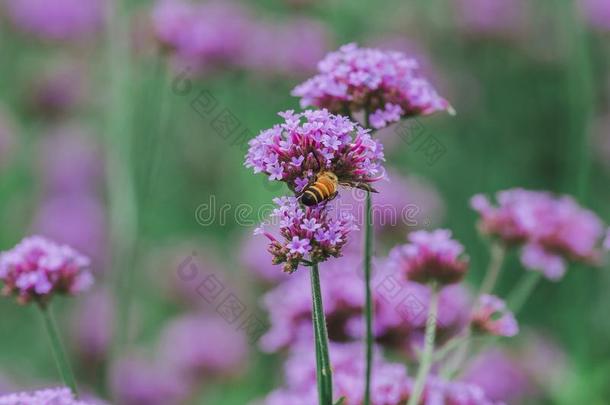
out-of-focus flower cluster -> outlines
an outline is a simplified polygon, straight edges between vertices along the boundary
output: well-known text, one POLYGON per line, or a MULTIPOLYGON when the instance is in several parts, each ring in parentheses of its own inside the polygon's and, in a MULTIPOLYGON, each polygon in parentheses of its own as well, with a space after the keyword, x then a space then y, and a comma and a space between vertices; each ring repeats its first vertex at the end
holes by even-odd
POLYGON ((382 165, 384 158, 382 145, 371 137, 369 133, 346 117, 332 114, 325 110, 308 110, 301 113, 288 111, 279 114, 286 121, 262 132, 249 142, 250 147, 246 157, 245 166, 253 169, 255 173, 266 173, 270 180, 285 181, 294 192, 300 192, 315 179, 317 174, 323 170, 331 171, 338 177, 340 182, 372 183, 385 177, 382 165))
POLYGON ((294 272, 301 262, 314 263, 322 262, 331 257, 339 257, 343 246, 348 242, 347 237, 350 231, 356 229, 353 216, 347 213, 342 213, 339 218, 332 218, 332 212, 326 206, 319 206, 303 208, 295 197, 283 197, 274 199, 274 203, 278 206, 271 215, 271 221, 279 223, 279 239, 264 230, 264 226, 257 228, 256 233, 263 234, 271 241, 267 249, 273 257, 273 264, 284 264, 284 271, 290 273, 294 272))
POLYGON ((355 44, 348 44, 329 54, 318 65, 319 74, 309 79, 294 89, 292 94, 301 98, 301 106, 315 106, 328 109, 334 113, 349 114, 365 109, 370 112, 370 124, 375 128, 382 128, 405 117, 431 114, 438 111, 452 111, 450 104, 440 96, 428 81, 420 75, 418 63, 399 52, 387 51, 359 47, 355 44))
POLYGON ((93 284, 93 278, 89 270, 89 259, 66 245, 60 245, 39 236, 33 236, 24 239, 11 250, 4 252, 0 254, 0 279, 3 283, 3 295, 15 295, 19 303, 27 303, 33 300, 43 304, 47 302, 53 294, 76 294, 88 289, 93 284))
POLYGON ((542 271, 547 278, 557 281, 564 275, 568 261, 594 263, 600 261, 602 239, 604 234, 604 224, 593 212, 583 208, 570 196, 556 196, 547 192, 518 189, 511 189, 497 193, 498 206, 494 206, 484 195, 477 195, 472 198, 471 205, 481 216, 479 227, 482 233, 497 239, 509 246, 521 246, 521 263, 528 269, 542 271))
POLYGON ((36 391, 16 393, 0 396, 0 405, 94 405, 92 402, 77 400, 68 388, 53 388, 36 391))
POLYGON ((450 230, 436 230, 431 232, 425 231, 418 231, 408 235, 409 243, 395 248, 390 252, 390 258, 399 271, 406 279, 425 284, 435 282, 444 285, 458 282, 463 278, 468 267, 468 260, 463 256, 464 248, 460 243, 452 239, 450 230))
POLYGON ((52 6, 45 0, 7 0, 6 5, 9 16, 14 25, 25 32, 33 35, 44 40, 61 41, 77 41, 93 35, 103 27, 104 21, 106 0, 54 0, 52 6))
POLYGON ((517 322, 513 315, 508 309, 504 301, 494 295, 485 294, 480 297, 476 305, 472 318, 472 326, 476 331, 480 331, 491 335, 511 337, 517 335, 519 330, 517 322))
POLYGON ((163 47, 171 52, 175 63, 185 66, 194 71, 202 71, 219 66, 251 69, 266 73, 291 75, 308 72, 311 66, 325 54, 329 41, 329 34, 323 25, 316 21, 305 17, 296 18, 281 22, 272 23, 257 19, 253 12, 240 3, 231 1, 213 1, 201 3, 178 0, 160 0, 155 6, 152 12, 152 22, 156 37, 163 47))

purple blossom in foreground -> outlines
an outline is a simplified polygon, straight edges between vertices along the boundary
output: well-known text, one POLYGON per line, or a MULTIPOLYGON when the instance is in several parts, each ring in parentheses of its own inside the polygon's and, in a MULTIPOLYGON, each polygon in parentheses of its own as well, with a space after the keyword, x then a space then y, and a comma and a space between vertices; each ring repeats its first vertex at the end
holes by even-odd
MULTIPOLYGON (((269 394, 260 404, 269 405, 309 405, 317 403, 315 359, 312 355, 314 348, 305 344, 297 347, 292 351, 285 365, 285 386, 269 394)), ((360 343, 341 344, 331 343, 330 350, 335 400, 341 397, 345 397, 344 405, 361 405, 363 401, 365 365, 363 347, 360 343)), ((384 360, 379 350, 374 350, 372 369, 371 392, 371 405, 402 405, 407 402, 411 393, 413 381, 408 375, 406 367, 399 363, 391 363, 384 360)), ((472 384, 445 380, 431 376, 428 380, 424 391, 422 404, 481 405, 492 405, 495 403, 488 399, 481 388, 472 384)))
POLYGON ((220 317, 215 314, 210 316, 191 315, 178 318, 170 322, 162 333, 159 350, 163 364, 187 378, 196 379, 211 375, 228 375, 237 373, 242 369, 246 360, 248 348, 245 335, 220 317))
POLYGON ((495 296, 485 294, 480 297, 472 316, 472 328, 476 331, 497 336, 513 337, 518 333, 519 329, 517 322, 513 315, 507 307, 504 301, 495 296))
POLYGON ((497 196, 498 206, 493 206, 487 198, 481 195, 474 196, 471 201, 471 205, 481 216, 479 226, 483 234, 498 238, 507 245, 522 245, 521 262, 527 269, 541 271, 551 280, 558 280, 565 274, 567 261, 582 262, 593 264, 600 262, 601 246, 604 230, 601 220, 592 212, 583 208, 570 196, 556 196, 548 192, 513 189, 499 192, 497 196))
POLYGON ((511 356, 508 352, 498 349, 491 349, 480 354, 468 365, 460 378, 461 381, 477 385, 484 391, 487 397, 495 401, 501 401, 509 403, 520 403, 521 400, 531 395, 534 388, 529 376, 525 369, 515 356, 511 356))
POLYGON ((284 123, 276 125, 272 129, 265 130, 249 142, 250 147, 245 159, 245 166, 253 169, 255 173, 266 173, 270 180, 277 180, 286 182, 290 189, 298 193, 315 180, 318 173, 323 170, 331 171, 338 177, 340 182, 371 183, 384 178, 384 170, 382 164, 384 157, 382 144, 371 137, 367 131, 344 116, 330 114, 325 110, 308 110, 302 113, 295 113, 291 110, 278 114, 284 119, 284 123))
POLYGON ((26 392, 16 393, 0 396, 0 405, 95 405, 91 402, 76 400, 71 392, 68 388, 51 388, 30 392, 26 392))
POLYGON ((0 254, 0 279, 4 285, 2 292, 5 295, 15 295, 19 303, 25 304, 34 299, 43 305, 55 294, 68 294, 73 295, 88 289, 93 284, 93 278, 89 270, 89 259, 66 245, 60 245, 39 236, 32 236, 24 239, 12 249, 0 254))
MULTIPOLYGON (((311 345, 304 344, 294 348, 285 364, 285 374, 286 386, 271 393, 260 403, 267 405, 305 404, 309 405, 317 403, 315 358, 311 354, 315 351, 311 345)), ((346 397, 345 405, 357 405, 363 402, 365 363, 363 347, 360 343, 342 344, 330 343, 330 358, 333 372, 334 398, 346 397)), ((412 383, 407 374, 406 366, 396 363, 390 363, 383 360, 377 349, 374 354, 372 378, 371 383, 371 404, 404 404, 410 393, 412 383)))
POLYGON ((431 114, 438 111, 454 112, 448 102, 437 94, 436 89, 420 74, 418 62, 399 52, 383 51, 378 49, 360 48, 355 44, 348 44, 329 54, 318 65, 319 73, 294 89, 292 94, 301 98, 301 107, 314 106, 328 109, 334 113, 342 114, 366 110, 371 113, 371 125, 376 128, 381 128, 397 121, 402 117, 408 117, 431 114))
MULTIPOLYGON (((373 331, 376 339, 382 345, 394 348, 409 356, 422 344, 427 310, 430 297, 430 289, 420 284, 401 280, 392 268, 384 267, 385 263, 374 261, 373 293, 375 322, 373 331)), ((365 329, 362 314, 365 303, 364 289, 362 288, 361 257, 355 254, 349 254, 341 258, 323 263, 320 267, 320 276, 323 287, 322 293, 330 340, 334 342, 359 341, 363 338, 365 329)), ((312 303, 309 288, 310 281, 307 273, 297 273, 266 294, 263 299, 264 306, 269 314, 271 327, 261 339, 261 346, 264 351, 273 352, 313 339, 312 333, 311 314, 312 303)), ((470 319, 470 302, 467 291, 460 285, 445 287, 440 293, 438 342, 446 341, 464 328, 470 319)))
POLYGON ((451 238, 451 231, 441 229, 430 232, 426 231, 417 231, 408 235, 409 243, 394 248, 390 253, 390 259, 399 270, 402 275, 409 280, 425 284, 435 282, 444 285, 459 282, 464 276, 468 268, 468 260, 463 256, 464 249, 462 245, 451 238))
POLYGON ((202 3, 178 0, 162 0, 157 2, 152 12, 152 23, 157 37, 161 44, 172 51, 178 62, 192 68, 200 69, 208 66, 240 61, 248 38, 250 19, 249 13, 238 3, 230 1, 213 1, 202 3))
POLYGON ((7 6, 8 14, 14 25, 23 31, 45 40, 69 40, 78 41, 91 36, 102 28, 104 21, 106 0, 54 0, 51 6, 48 0, 7 0, 7 6))
POLYGON ((279 234, 278 239, 264 229, 264 225, 256 229, 255 233, 265 235, 271 242, 268 247, 268 251, 273 255, 272 264, 284 264, 283 270, 288 273, 294 272, 301 263, 320 263, 331 257, 340 257, 343 246, 347 243, 349 234, 352 230, 357 229, 354 223, 354 218, 351 214, 341 213, 340 218, 332 218, 333 212, 328 207, 320 206, 303 208, 295 197, 283 197, 274 199, 274 203, 278 206, 271 214, 271 221, 279 224, 279 234))

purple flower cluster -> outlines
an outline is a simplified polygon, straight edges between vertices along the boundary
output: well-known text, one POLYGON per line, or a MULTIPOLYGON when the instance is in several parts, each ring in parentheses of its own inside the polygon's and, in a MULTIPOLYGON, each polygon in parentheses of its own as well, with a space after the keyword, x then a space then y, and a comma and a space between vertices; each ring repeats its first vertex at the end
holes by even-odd
POLYGON ((477 195, 472 198, 471 205, 481 216, 479 226, 482 233, 498 239, 509 246, 514 245, 523 246, 521 253, 521 261, 526 268, 543 272, 548 279, 559 280, 565 272, 567 261, 595 263, 599 260, 604 227, 600 219, 592 212, 579 206, 575 200, 568 196, 555 196, 548 192, 511 189, 497 193, 498 206, 493 206, 485 196, 477 195))
POLYGON ((579 0, 578 3, 582 11, 583 15, 591 26, 601 31, 610 31, 610 4, 605 0, 579 0))
MULTIPOLYGON (((286 387, 277 390, 268 395, 262 403, 266 405, 309 405, 317 403, 316 382, 316 370, 314 357, 310 354, 315 350, 311 345, 303 344, 294 349, 290 354, 285 366, 285 373, 286 387)), ((346 398, 345 405, 354 405, 361 404, 363 400, 365 364, 363 347, 360 343, 340 344, 331 342, 330 353, 333 375, 334 394, 337 399, 343 396, 346 398)), ((377 349, 374 353, 373 369, 371 385, 371 404, 401 404, 408 399, 412 383, 403 364, 385 362, 377 349)))
POLYGON ((480 297, 472 316, 472 326, 475 331, 498 336, 512 337, 518 334, 519 328, 516 320, 513 315, 508 309, 504 301, 495 296, 485 294, 480 297))
POLYGON ((360 48, 355 44, 348 44, 329 54, 318 65, 319 73, 294 89, 292 94, 301 98, 301 106, 315 106, 328 109, 334 113, 350 113, 365 110, 370 113, 370 124, 376 128, 381 128, 397 121, 402 117, 408 117, 431 114, 438 111, 453 111, 449 103, 439 95, 429 82, 421 75, 417 62, 399 52, 365 48, 360 48))
MULTIPOLYGON (((380 261, 375 264, 375 273, 373 293, 375 323, 373 332, 377 341, 409 355, 422 345, 427 311, 430 299, 430 289, 420 284, 407 281, 396 284, 398 278, 393 267, 386 266, 386 262, 380 261), (389 297, 398 291, 402 292, 402 296, 393 300, 389 297)), ((348 254, 341 258, 321 264, 320 271, 321 282, 324 286, 322 293, 329 333, 329 339, 334 342, 340 342, 361 340, 365 330, 362 317, 362 313, 365 303, 364 291, 362 287, 361 258, 357 255, 348 254)), ((268 352, 274 352, 313 339, 312 333, 311 314, 312 303, 309 291, 309 279, 307 273, 298 273, 280 284, 264 296, 263 303, 270 316, 271 329, 261 338, 261 347, 268 352)), ((468 322, 470 315, 470 302, 468 294, 464 287, 457 285, 444 288, 440 294, 438 319, 439 323, 439 341, 445 341, 461 331, 468 322)))
POLYGON ((464 276, 468 268, 468 260, 463 256, 464 250, 462 245, 451 238, 451 231, 441 229, 433 231, 416 231, 408 235, 409 243, 394 248, 390 253, 390 259, 401 274, 409 280, 425 284, 435 282, 444 285, 459 282, 464 276))
POLYGON ((347 235, 355 229, 354 218, 351 214, 341 213, 340 218, 333 218, 331 209, 324 206, 319 206, 303 208, 295 197, 281 197, 274 199, 274 203, 278 206, 271 215, 271 221, 279 223, 279 239, 264 230, 264 225, 258 228, 255 233, 265 235, 271 242, 268 247, 268 251, 273 255, 273 264, 284 264, 283 270, 288 273, 293 273, 302 262, 306 264, 323 262, 331 257, 339 257, 343 246, 348 242, 347 235))
POLYGON ((248 37, 248 27, 250 23, 249 12, 238 3, 227 1, 215 1, 200 3, 178 0, 161 0, 155 6, 152 13, 153 24, 158 40, 167 48, 171 49, 179 61, 198 68, 209 64, 223 64, 237 62, 242 53, 248 37))
POLYGON ((45 40, 72 40, 77 41, 90 36, 100 30, 104 22, 104 14, 105 0, 55 0, 50 7, 48 0, 9 0, 7 3, 8 13, 14 25, 23 31, 45 40))
POLYGON ((246 157, 245 166, 253 169, 255 173, 266 173, 270 180, 286 181, 290 189, 298 193, 314 180, 317 174, 323 170, 331 171, 338 177, 340 182, 373 183, 385 177, 382 164, 384 157, 382 144, 371 137, 367 131, 347 118, 339 115, 334 115, 325 110, 309 110, 296 114, 291 110, 278 114, 286 121, 262 132, 249 142, 250 147, 246 157))
POLYGON ((0 396, 0 405, 80 405, 94 405, 91 403, 75 399, 71 391, 67 388, 51 388, 30 392, 14 393, 2 396, 0 396))
POLYGON ((13 249, 0 254, 0 279, 4 285, 2 292, 6 295, 16 295, 19 303, 27 303, 33 300, 44 303, 50 299, 53 294, 76 294, 89 288, 93 282, 93 278, 88 268, 90 260, 67 245, 59 245, 40 236, 33 236, 24 239, 17 245, 13 249))

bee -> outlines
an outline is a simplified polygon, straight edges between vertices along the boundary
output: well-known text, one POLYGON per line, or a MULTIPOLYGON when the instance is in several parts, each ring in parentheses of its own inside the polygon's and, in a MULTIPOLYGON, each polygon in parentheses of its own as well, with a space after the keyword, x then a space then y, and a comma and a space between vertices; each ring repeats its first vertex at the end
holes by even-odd
POLYGON ((308 207, 317 205, 325 201, 329 201, 337 197, 339 185, 343 186, 357 188, 372 192, 378 192, 367 184, 353 181, 345 181, 341 182, 336 174, 331 171, 323 170, 318 173, 315 180, 304 188, 299 198, 300 198, 303 204, 308 207))

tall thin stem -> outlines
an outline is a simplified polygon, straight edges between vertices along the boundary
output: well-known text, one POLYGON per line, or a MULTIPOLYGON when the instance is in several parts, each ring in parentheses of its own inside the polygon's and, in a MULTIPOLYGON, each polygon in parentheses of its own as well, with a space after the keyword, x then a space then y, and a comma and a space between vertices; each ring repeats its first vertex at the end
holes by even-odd
POLYGON ((537 271, 529 271, 525 274, 524 274, 518 284, 508 296, 508 306, 516 316, 523 306, 542 278, 542 273, 537 271))
POLYGON ((364 270, 365 292, 365 318, 366 330, 365 355, 366 357, 364 405, 370 405, 370 391, 372 367, 373 345, 373 332, 372 328, 373 306, 371 288, 371 276, 372 244, 372 202, 371 193, 367 191, 366 199, 364 233, 364 270))
POLYGON ((332 381, 331 368, 328 347, 328 336, 325 317, 323 308, 318 265, 316 263, 312 265, 311 272, 312 300, 313 303, 312 318, 314 330, 314 338, 316 346, 316 367, 320 405, 332 405, 332 381))
POLYGON ((75 396, 78 396, 78 392, 75 378, 63 347, 61 340, 54 318, 48 305, 42 304, 37 305, 39 306, 50 341, 53 354, 56 364, 62 380, 65 385, 70 388, 75 396))
POLYGON ((501 270, 505 255, 505 249, 502 245, 494 242, 491 246, 491 255, 489 265, 484 279, 478 294, 479 297, 485 294, 488 294, 492 292, 494 288, 501 270))
POLYGON ((433 361, 433 353, 436 331, 438 304, 438 291, 436 285, 433 285, 430 301, 430 305, 426 325, 424 347, 416 379, 413 390, 408 402, 408 405, 418 405, 433 361))

